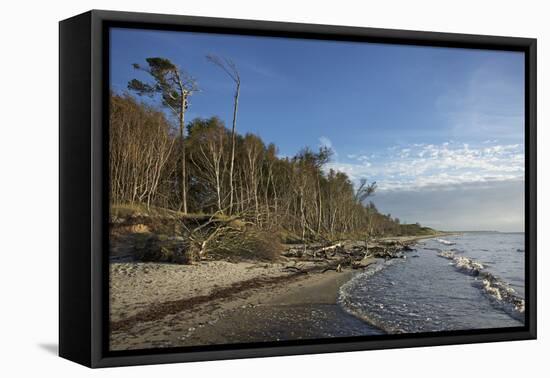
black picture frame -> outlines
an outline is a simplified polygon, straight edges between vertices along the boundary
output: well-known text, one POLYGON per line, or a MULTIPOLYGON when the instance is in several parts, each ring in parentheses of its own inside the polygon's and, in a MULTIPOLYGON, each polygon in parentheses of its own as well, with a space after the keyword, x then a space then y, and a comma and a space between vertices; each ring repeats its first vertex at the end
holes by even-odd
POLYGON ((90 367, 101 367, 303 354, 518 340, 535 339, 537 326, 536 301, 536 47, 536 39, 335 26, 152 14, 93 10, 60 22, 59 85, 60 190, 59 261, 59 356, 90 367), (106 148, 108 141, 108 96, 109 92, 108 29, 116 26, 145 29, 195 31, 214 33, 330 40, 375 42, 380 43, 516 51, 525 52, 525 240, 526 306, 524 327, 414 334, 340 338, 328 340, 272 342, 267 343, 173 348, 112 352, 108 351, 108 188, 106 148))

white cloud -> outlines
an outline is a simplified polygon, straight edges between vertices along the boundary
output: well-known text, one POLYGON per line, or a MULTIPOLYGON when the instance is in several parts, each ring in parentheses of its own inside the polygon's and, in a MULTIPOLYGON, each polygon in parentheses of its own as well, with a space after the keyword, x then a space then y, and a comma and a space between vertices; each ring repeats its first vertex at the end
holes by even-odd
POLYGON ((452 142, 447 142, 440 144, 416 144, 403 147, 392 146, 388 148, 385 156, 375 159, 370 159, 365 155, 347 155, 352 162, 343 163, 338 161, 329 164, 327 167, 344 172, 354 181, 364 178, 377 181, 381 190, 412 190, 441 188, 446 186, 451 187, 473 183, 491 183, 503 181, 516 181, 524 179, 524 153, 523 146, 519 144, 500 145, 485 143, 477 146, 452 142))
POLYGON ((377 193, 372 199, 380 211, 397 216, 404 222, 410 223, 416 222, 442 230, 487 230, 510 231, 516 232, 524 230, 524 186, 522 182, 516 181, 502 181, 490 183, 471 183, 466 186, 446 187, 442 190, 420 191, 389 191, 377 193))

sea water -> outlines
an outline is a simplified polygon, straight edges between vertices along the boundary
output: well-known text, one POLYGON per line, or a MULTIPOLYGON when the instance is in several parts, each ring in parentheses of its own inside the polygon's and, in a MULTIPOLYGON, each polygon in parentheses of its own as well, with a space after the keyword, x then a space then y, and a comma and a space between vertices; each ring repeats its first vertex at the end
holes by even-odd
POLYGON ((420 242, 415 246, 416 250, 407 254, 405 259, 393 259, 379 262, 365 271, 358 274, 341 288, 339 303, 347 312, 389 333, 431 332, 435 331, 480 329, 524 326, 525 241, 522 233, 472 232, 439 238, 428 239, 420 242))

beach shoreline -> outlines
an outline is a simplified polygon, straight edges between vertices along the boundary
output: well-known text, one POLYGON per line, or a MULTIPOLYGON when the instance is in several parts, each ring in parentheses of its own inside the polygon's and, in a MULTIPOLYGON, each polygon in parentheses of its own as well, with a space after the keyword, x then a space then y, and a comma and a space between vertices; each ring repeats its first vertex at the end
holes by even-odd
MULTIPOLYGON (((296 310, 301 306, 337 306, 338 289, 353 276, 354 272, 348 269, 341 272, 329 271, 322 273, 298 274, 287 274, 281 275, 270 272, 270 278, 280 278, 279 282, 260 284, 256 287, 240 290, 224 298, 215 298, 196 305, 191 305, 174 314, 170 314, 146 321, 136 323, 111 332, 111 350, 140 349, 154 347, 170 347, 200 345, 210 345, 240 342, 263 341, 253 340, 247 336, 244 329, 240 330, 241 335, 237 335, 235 324, 242 324, 243 313, 260 311, 274 314, 274 308, 292 307, 296 310)), ((270 325, 256 321, 246 327, 255 327, 257 331, 268 332, 270 325)), ((145 265, 151 270, 156 263, 150 263, 145 265)), ((140 307, 158 306, 155 302, 140 307)))
MULTIPOLYGON (((321 269, 327 266, 326 262, 305 262, 301 264, 301 271, 289 271, 284 269, 290 262, 282 261, 273 263, 209 261, 190 266, 158 263, 111 263, 110 291, 111 297, 111 350, 124 350, 237 343, 379 334, 381 331, 346 312, 337 304, 340 287, 351 279, 355 273, 363 271, 345 268, 340 271, 321 269)), ((420 240, 442 236, 438 235, 386 238, 412 244, 420 240)))

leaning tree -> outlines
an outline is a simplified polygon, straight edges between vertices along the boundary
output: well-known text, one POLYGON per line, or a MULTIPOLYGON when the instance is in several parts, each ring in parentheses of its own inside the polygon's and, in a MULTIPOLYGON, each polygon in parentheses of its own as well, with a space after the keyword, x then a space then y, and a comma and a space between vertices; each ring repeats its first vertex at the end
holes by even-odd
POLYGON ((136 63, 132 65, 136 69, 147 73, 152 77, 152 82, 144 82, 137 79, 131 80, 128 84, 128 88, 140 95, 145 95, 152 96, 159 95, 164 106, 171 110, 178 120, 179 126, 181 169, 181 179, 180 183, 181 193, 181 208, 184 213, 187 213, 187 174, 186 170, 185 137, 185 113, 189 105, 189 98, 194 92, 198 91, 198 86, 195 80, 188 74, 168 59, 159 57, 151 57, 146 59, 147 65, 148 66, 144 67, 136 63))

